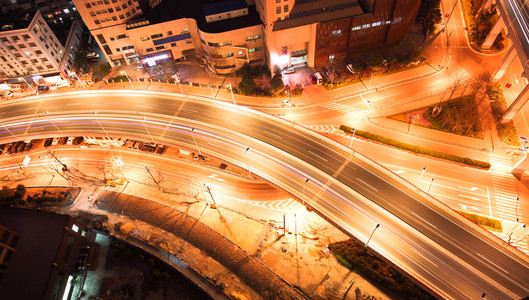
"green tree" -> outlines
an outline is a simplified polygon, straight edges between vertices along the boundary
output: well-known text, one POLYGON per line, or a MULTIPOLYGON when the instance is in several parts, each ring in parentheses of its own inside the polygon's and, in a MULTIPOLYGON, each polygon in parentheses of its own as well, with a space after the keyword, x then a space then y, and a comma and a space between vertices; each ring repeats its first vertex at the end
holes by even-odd
POLYGON ((371 52, 368 62, 369 63, 369 67, 373 70, 376 71, 382 68, 383 64, 383 58, 381 53, 380 50, 376 50, 376 51, 371 52))
POLYGON ((422 23, 424 34, 427 35, 431 34, 435 28, 435 25, 441 22, 442 18, 440 7, 440 0, 422 0, 419 9, 416 19, 416 21, 422 23))
POLYGON ((256 85, 253 79, 249 77, 246 76, 242 78, 242 79, 238 86, 239 91, 243 94, 250 94, 254 89, 256 85))

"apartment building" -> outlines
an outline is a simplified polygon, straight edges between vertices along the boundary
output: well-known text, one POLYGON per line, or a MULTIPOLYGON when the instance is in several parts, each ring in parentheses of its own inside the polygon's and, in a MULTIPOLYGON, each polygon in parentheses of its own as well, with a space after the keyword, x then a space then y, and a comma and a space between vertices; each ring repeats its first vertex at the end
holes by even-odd
POLYGON ((142 2, 117 0, 103 1, 74 0, 80 14, 103 51, 111 66, 115 66, 140 62, 151 65, 162 59, 183 60, 193 58, 203 58, 211 69, 221 74, 232 73, 246 63, 255 64, 264 64, 264 48, 262 27, 255 9, 240 1, 227 1, 222 3, 204 4, 192 0, 178 1, 158 1, 142 2))
POLYGON ((256 5, 264 26, 267 59, 271 70, 275 68, 282 69, 289 66, 305 65, 318 68, 326 65, 351 53, 360 52, 375 48, 391 46, 402 39, 413 23, 420 4, 420 0, 325 0, 305 1, 283 0, 256 0, 256 5))
POLYGON ((65 51, 64 47, 50 28, 38 10, 31 19, 28 14, 22 17, 18 17, 11 14, 0 15, 0 78, 5 78, 22 77, 35 74, 44 75, 58 72, 65 51))
POLYGON ((15 1, 11 0, 0 0, 0 13, 7 14, 24 14, 28 13, 32 14, 35 10, 40 10, 43 16, 48 23, 61 23, 65 20, 74 18, 76 11, 76 9, 72 2, 67 0, 19 0, 15 1))

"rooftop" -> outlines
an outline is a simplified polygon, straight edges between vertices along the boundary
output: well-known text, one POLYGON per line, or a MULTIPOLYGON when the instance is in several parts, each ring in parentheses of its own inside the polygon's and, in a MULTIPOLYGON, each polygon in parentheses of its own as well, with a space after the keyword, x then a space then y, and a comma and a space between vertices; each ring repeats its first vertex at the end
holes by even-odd
POLYGON ((224 10, 246 5, 244 1, 230 0, 232 1, 206 0, 184 0, 178 1, 168 0, 164 0, 152 10, 128 22, 129 23, 135 23, 142 20, 148 20, 151 25, 183 18, 191 18, 196 20, 199 29, 205 32, 212 33, 218 33, 256 25, 261 24, 260 18, 254 6, 248 7, 248 15, 241 17, 216 22, 210 24, 206 23, 204 12, 207 6, 212 7, 216 10, 220 9, 224 10))
POLYGON ((358 0, 303 0, 301 1, 296 1, 290 13, 288 18, 280 21, 275 21, 273 29, 275 31, 282 30, 294 27, 302 26, 314 23, 322 22, 355 16, 365 14, 358 0))
POLYGON ((10 13, 12 14, 0 14, 0 32, 11 30, 23 29, 28 27, 32 20, 35 13, 20 14, 16 14, 10 13))

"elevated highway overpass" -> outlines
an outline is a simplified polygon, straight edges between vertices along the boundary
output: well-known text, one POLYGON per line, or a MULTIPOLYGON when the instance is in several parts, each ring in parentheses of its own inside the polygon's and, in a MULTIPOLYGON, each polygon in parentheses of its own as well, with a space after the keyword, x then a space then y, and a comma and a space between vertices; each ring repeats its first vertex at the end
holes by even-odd
POLYGON ((377 225, 381 224, 368 246, 397 265, 445 299, 479 299, 484 292, 487 299, 519 299, 529 296, 529 258, 483 229, 475 225, 424 192, 378 164, 344 146, 302 127, 257 111, 196 96, 184 97, 172 94, 118 90, 120 91, 93 91, 29 98, 0 104, 0 142, 64 135, 133 136, 168 144, 182 144, 195 149, 195 141, 202 151, 245 167, 247 154, 251 171, 295 195, 345 232, 363 241, 367 240, 377 225))

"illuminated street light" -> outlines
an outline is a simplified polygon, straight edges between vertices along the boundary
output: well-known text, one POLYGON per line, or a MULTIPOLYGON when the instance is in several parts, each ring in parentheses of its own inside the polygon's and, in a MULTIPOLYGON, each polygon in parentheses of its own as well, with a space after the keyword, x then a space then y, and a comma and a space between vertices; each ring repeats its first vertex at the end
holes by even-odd
POLYGON ((129 82, 130 83, 132 88, 134 89, 134 87, 131 80, 125 70, 121 71, 121 74, 124 74, 127 78, 129 82))
POLYGON ((351 139, 350 145, 349 148, 352 148, 352 143, 355 135, 356 127, 353 128, 353 133, 351 139))
POLYGON ((519 197, 517 197, 516 201, 517 199, 517 201, 515 209, 516 211, 516 216, 517 222, 519 222, 518 211, 519 201, 519 197))
MULTIPOLYGON (((54 127, 58 130, 61 135, 63 135, 62 131, 56 126, 52 119, 50 119, 50 121, 54 127)), ((47 115, 50 113, 47 111, 44 113, 47 115)))
POLYGON ((232 85, 230 84, 229 84, 225 86, 230 88, 230 90, 232 98, 233 104, 236 104, 236 102, 235 102, 233 93, 232 89, 232 85))
POLYGON ((245 157, 247 166, 247 170, 249 174, 249 177, 251 177, 251 173, 249 167, 248 159, 247 154, 250 149, 248 146, 245 151, 245 157))
POLYGON ((187 96, 184 92, 180 83, 180 80, 177 74, 176 74, 173 76, 178 84, 182 94, 186 95, 186 99, 187 97, 187 96))
POLYGON ((304 202, 305 192, 306 185, 309 181, 309 179, 307 178, 304 183, 303 188, 302 203, 305 207, 305 200, 304 202))
POLYGON ((20 81, 24 81, 31 90, 36 94, 38 92, 24 79, 26 78, 21 77, 17 79, 20 81))
POLYGON ((201 154, 201 152, 198 146, 195 138, 193 133, 194 133, 195 128, 192 128, 191 133, 193 139, 196 147, 199 153, 200 156, 201 154))
POLYGON ((81 84, 81 86, 84 88, 82 89, 86 89, 85 85, 83 83, 80 79, 75 72, 72 72, 68 71, 68 75, 71 76, 73 74, 81 84))
POLYGON ((420 181, 420 180, 427 169, 426 165, 422 170, 421 175, 419 177, 419 183, 420 181))
POLYGON ((374 234, 377 228, 378 229, 380 226, 380 224, 377 224, 375 228, 371 234, 365 245, 366 249, 367 247, 369 242, 374 234))
POLYGON ((434 180, 434 178, 432 178, 428 189, 428 193, 429 193, 434 180))

